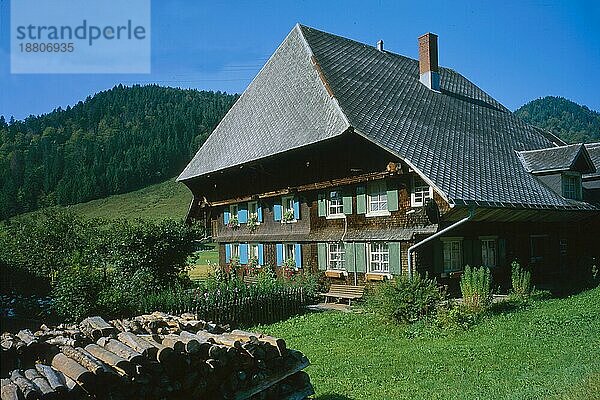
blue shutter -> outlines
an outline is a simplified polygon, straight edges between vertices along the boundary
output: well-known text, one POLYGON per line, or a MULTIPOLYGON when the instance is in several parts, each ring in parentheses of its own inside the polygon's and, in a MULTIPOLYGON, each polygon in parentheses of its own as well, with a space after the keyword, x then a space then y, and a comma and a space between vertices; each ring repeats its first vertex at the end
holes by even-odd
POLYGON ((299 220, 300 218, 300 203, 298 199, 299 198, 294 198, 293 204, 294 218, 295 220, 299 220))
POLYGON ((231 258, 231 244, 225 244, 225 262, 228 264, 231 258))
POLYGON ((282 219, 282 206, 280 202, 274 204, 274 220, 277 221, 281 221, 282 219))
POLYGON ((257 214, 258 222, 263 222, 263 220, 262 207, 260 203, 257 203, 257 214))
POLYGON ((246 244, 241 244, 239 245, 240 259, 240 264, 247 264, 249 259, 249 246, 246 242, 246 244))
POLYGON ((258 244, 258 262, 260 266, 264 265, 264 245, 262 244, 258 244))
POLYGON ((228 209, 226 210, 225 210, 223 215, 224 219, 224 224, 227 225, 229 223, 230 219, 230 213, 228 209))
POLYGON ((367 210, 366 209, 367 205, 366 204, 366 199, 365 188, 364 186, 360 186, 356 188, 357 198, 357 214, 366 214, 367 210))
POLYGON ((282 266, 283 264, 283 244, 279 243, 277 244, 276 245, 276 265, 278 266, 282 266))
POLYGON ((241 223, 247 223, 248 221, 248 210, 247 203, 243 203, 245 204, 240 205, 238 211, 238 222, 241 223))
POLYGON ((325 217, 326 215, 326 199, 324 194, 319 194, 318 197, 318 216, 321 217, 325 217))
POLYGON ((297 268, 301 268, 302 266, 302 257, 301 244, 295 244, 295 264, 297 268))
POLYGON ((318 265, 320 270, 326 270, 328 266, 327 263, 327 244, 325 243, 318 243, 317 245, 318 265))

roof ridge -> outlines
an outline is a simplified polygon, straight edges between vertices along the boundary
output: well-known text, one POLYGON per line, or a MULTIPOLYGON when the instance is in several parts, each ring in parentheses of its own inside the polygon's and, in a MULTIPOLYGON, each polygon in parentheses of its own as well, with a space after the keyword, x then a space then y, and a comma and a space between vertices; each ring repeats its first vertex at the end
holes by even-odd
POLYGON ((514 150, 521 154, 526 153, 542 152, 544 151, 555 150, 563 148, 579 146, 578 147, 584 146, 584 144, 582 143, 573 143, 575 144, 570 144, 559 146, 550 147, 546 148, 530 150, 514 150))

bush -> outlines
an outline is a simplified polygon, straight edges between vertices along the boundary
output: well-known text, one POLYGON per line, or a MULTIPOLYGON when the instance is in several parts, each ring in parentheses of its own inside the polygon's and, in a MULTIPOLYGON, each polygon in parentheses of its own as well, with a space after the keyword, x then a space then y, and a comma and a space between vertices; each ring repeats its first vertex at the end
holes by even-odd
POLYGON ((99 295, 103 285, 102 278, 95 269, 83 266, 72 266, 63 269, 59 272, 56 284, 52 290, 53 304, 55 310, 59 316, 71 322, 79 321, 88 316, 93 314, 97 314, 100 310, 98 302, 99 295))
POLYGON ((533 288, 531 282, 531 273, 521 268, 520 264, 516 261, 513 261, 511 265, 512 271, 511 277, 512 285, 511 295, 521 299, 526 299, 531 295, 533 288))
POLYGON ((491 306, 492 300, 492 286, 490 270, 485 267, 471 267, 467 265, 461 277, 460 284, 461 291, 463 298, 463 303, 467 310, 474 313, 480 313, 487 310, 491 306))
POLYGON ((457 304, 452 302, 448 302, 438 308, 436 318, 436 323, 438 327, 448 331, 466 330, 477 323, 481 314, 474 313, 463 304, 457 304))
POLYGON ((404 275, 396 276, 394 280, 387 281, 377 285, 367 299, 367 307, 375 312, 379 313, 392 320, 402 323, 412 323, 433 314, 440 303, 445 297, 445 293, 438 288, 436 280, 427 277, 423 278, 420 275, 416 274, 410 278, 404 275))

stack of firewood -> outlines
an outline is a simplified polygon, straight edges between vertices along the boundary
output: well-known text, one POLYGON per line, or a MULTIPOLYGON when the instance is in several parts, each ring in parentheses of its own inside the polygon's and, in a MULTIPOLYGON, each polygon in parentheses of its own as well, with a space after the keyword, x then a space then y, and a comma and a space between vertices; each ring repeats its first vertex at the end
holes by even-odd
POLYGON ((162 313, 155 313, 132 318, 107 322, 99 317, 88 318, 76 326, 43 327, 34 333, 22 331, 16 335, 2 334, 2 364, 11 351, 23 353, 23 349, 28 348, 36 355, 20 359, 20 365, 9 373, 7 378, 2 380, 2 399, 66 398, 155 399, 177 398, 270 399, 294 398, 301 399, 313 393, 309 378, 302 370, 308 365, 308 360, 299 352, 286 348, 285 340, 238 330, 226 332, 226 328, 197 319, 192 315, 173 316, 162 313), (26 365, 28 360, 35 360, 30 365, 26 365))

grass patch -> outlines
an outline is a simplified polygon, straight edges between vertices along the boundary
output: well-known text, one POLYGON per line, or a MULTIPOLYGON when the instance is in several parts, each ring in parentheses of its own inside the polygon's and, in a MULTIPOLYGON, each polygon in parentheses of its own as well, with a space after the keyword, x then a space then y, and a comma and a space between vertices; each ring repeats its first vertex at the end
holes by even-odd
POLYGON ((171 179, 164 182, 146 187, 136 191, 112 196, 66 207, 78 214, 88 218, 98 217, 108 219, 122 218, 131 220, 139 218, 151 220, 159 220, 170 218, 179 220, 185 218, 192 196, 191 192, 183 184, 171 179))
POLYGON ((218 248, 216 243, 208 243, 204 245, 207 249, 196 252, 195 256, 196 258, 196 262, 188 272, 189 275, 192 280, 204 280, 212 270, 211 265, 217 265, 219 262, 219 257, 218 248))
POLYGON ((357 399, 535 399, 543 398, 575 399, 596 397, 600 370, 600 287, 572 297, 534 302, 524 310, 500 314, 488 318, 468 331, 443 337, 431 337, 407 338, 407 327, 392 324, 371 313, 348 314, 331 312, 306 314, 275 324, 256 327, 252 329, 285 338, 290 346, 305 353, 312 364, 307 370, 315 387, 318 399, 348 398, 357 399))

